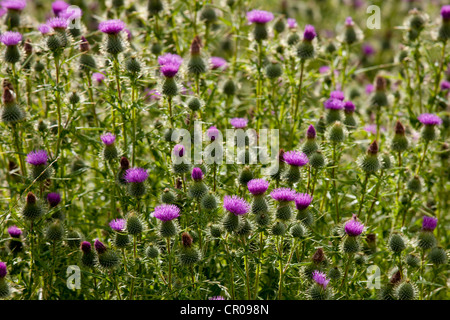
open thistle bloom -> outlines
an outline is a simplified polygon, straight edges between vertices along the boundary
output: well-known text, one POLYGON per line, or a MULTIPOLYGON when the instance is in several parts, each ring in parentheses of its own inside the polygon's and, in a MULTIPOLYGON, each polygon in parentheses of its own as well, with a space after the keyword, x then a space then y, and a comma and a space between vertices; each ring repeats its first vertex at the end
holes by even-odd
POLYGON ((288 18, 287 20, 287 24, 289 29, 296 29, 298 26, 297 21, 293 18, 288 18))
POLYGON ((128 183, 127 188, 128 193, 132 196, 138 198, 144 195, 146 191, 145 182, 149 175, 146 169, 140 168, 131 168, 125 171, 124 180, 128 183))
POLYGON ((113 19, 111 20, 102 21, 99 25, 97 29, 104 33, 108 35, 106 44, 105 48, 107 53, 109 53, 113 55, 117 55, 125 50, 123 42, 120 36, 120 32, 125 29, 125 23, 119 19, 113 19))
POLYGON ((102 73, 96 72, 92 74, 92 80, 98 84, 98 85, 102 84, 105 79, 105 75, 102 73))
POLYGON ((9 29, 11 29, 19 27, 21 23, 20 22, 20 16, 21 12, 26 8, 27 2, 26 0, 3 0, 0 4, 2 8, 7 10, 7 15, 5 21, 9 29))
POLYGON ((105 146, 104 145, 103 153, 104 160, 111 161, 118 157, 118 151, 114 144, 116 137, 114 134, 108 132, 108 133, 101 135, 101 140, 105 146))
POLYGON ((26 161, 32 165, 32 169, 31 176, 32 179, 38 181, 43 181, 50 178, 51 172, 50 168, 47 168, 47 164, 48 158, 47 152, 44 150, 37 150, 30 152, 27 156, 26 161))
POLYGON ((12 226, 10 226, 7 231, 8 231, 8 234, 13 238, 20 238, 20 237, 22 234, 23 233, 21 229, 14 225, 12 226))
POLYGON ((158 206, 157 206, 151 216, 160 220, 161 221, 160 234, 162 237, 167 238, 175 236, 177 232, 176 226, 172 221, 180 216, 180 209, 176 205, 170 204, 163 204, 158 206))
POLYGON ((293 150, 294 151, 288 151, 283 154, 283 158, 284 162, 288 164, 289 168, 285 175, 286 180, 291 184, 295 183, 299 181, 300 181, 301 177, 299 168, 307 164, 309 160, 306 154, 302 152, 293 150))
POLYGON ((0 40, 3 44, 7 46, 4 57, 5 62, 14 64, 15 63, 19 61, 21 57, 18 45, 22 40, 22 35, 18 32, 8 31, 0 35, 0 40))
POLYGON ((271 197, 275 200, 279 202, 285 202, 294 201, 296 196, 295 191, 289 188, 279 188, 272 190, 272 192, 270 194, 271 197))
POLYGON ((346 222, 344 229, 347 235, 351 237, 355 237, 360 235, 363 232, 364 226, 358 219, 356 215, 357 214, 353 214, 352 219, 346 222))
POLYGON ((210 60, 212 67, 210 67, 214 70, 218 69, 223 70, 227 69, 228 65, 226 60, 220 57, 211 57, 210 60))
POLYGON ((70 6, 70 4, 66 3, 67 2, 61 0, 57 0, 52 3, 52 10, 55 16, 60 16, 60 14, 66 12, 66 11, 70 6))
POLYGON ((319 285, 323 287, 323 289, 326 289, 328 284, 330 280, 326 278, 326 274, 322 272, 315 270, 313 273, 312 277, 315 282, 319 285))
POLYGON ((113 219, 109 224, 109 225, 114 231, 121 232, 125 230, 126 224, 126 220, 124 219, 113 219))
POLYGON ((8 272, 7 273, 7 268, 6 263, 2 262, 0 262, 0 298, 5 298, 10 295, 9 294, 10 292, 9 285, 6 283, 5 278, 8 272))
POLYGON ((267 190, 269 185, 269 182, 263 179, 251 179, 247 184, 248 189, 251 194, 255 196, 264 194, 267 190))
POLYGON ((438 219, 433 217, 425 216, 424 215, 422 226, 422 230, 429 231, 434 231, 435 227, 436 229, 438 219))
POLYGON ((55 192, 52 192, 47 195, 47 201, 52 208, 57 206, 61 201, 61 195, 59 193, 55 192))
POLYGON ((442 24, 439 29, 438 34, 438 39, 441 41, 445 42, 450 39, 450 5, 444 5, 441 9, 442 24))
POLYGON ((330 93, 330 98, 333 99, 337 99, 341 101, 342 101, 346 98, 345 97, 343 92, 339 90, 335 90, 330 93))
POLYGON ((329 99, 324 102, 324 106, 327 111, 326 120, 327 124, 329 124, 333 123, 337 121, 341 121, 341 112, 344 108, 344 104, 345 104, 342 100, 331 97, 329 99))
POLYGON ((418 238, 418 246, 423 250, 427 250, 432 248, 436 246, 437 242, 437 241, 433 233, 434 230, 437 226, 438 219, 433 217, 425 216, 424 215, 422 224, 422 228, 419 233, 418 238))
POLYGON ((237 129, 241 129, 246 127, 248 123, 248 120, 244 118, 232 118, 230 121, 230 123, 233 127, 237 129))
POLYGON ((314 57, 315 53, 313 42, 317 35, 314 26, 310 25, 306 25, 304 30, 302 42, 298 45, 297 50, 297 56, 302 60, 310 59, 314 57))
POLYGON ((171 97, 177 95, 179 90, 174 78, 177 74, 179 70, 183 60, 180 56, 175 54, 167 53, 158 57, 158 62, 160 65, 160 70, 163 75, 165 79, 162 86, 162 94, 166 96, 171 97))
POLYGON ((176 65, 181 66, 183 60, 180 56, 176 54, 167 53, 158 57, 158 62, 160 66, 163 66, 167 64, 172 64, 176 65))
POLYGON ((38 27, 38 31, 41 32, 42 35, 46 35, 51 33, 54 30, 47 24, 42 24, 38 27))
POLYGON ((237 216, 239 215, 243 215, 249 212, 250 208, 249 204, 242 198, 235 195, 231 196, 226 196, 224 197, 223 204, 223 208, 229 212, 237 216))
POLYGON ((429 141, 435 140, 437 135, 435 127, 441 125, 442 123, 442 119, 438 116, 434 114, 426 113, 419 115, 417 119, 421 122, 424 126, 421 132, 421 136, 424 140, 429 141))
POLYGON ((307 210, 312 202, 312 196, 306 193, 301 193, 296 195, 295 199, 295 203, 297 211, 297 215, 296 218, 297 220, 302 222, 303 224, 307 226, 311 226, 312 225, 314 221, 314 217, 311 211, 307 210))
POLYGON ((254 39, 259 42, 268 38, 268 32, 266 26, 266 24, 274 19, 274 15, 270 12, 262 10, 253 10, 248 12, 247 13, 247 20, 248 20, 250 24, 254 24, 255 26, 253 34, 254 35, 254 39))

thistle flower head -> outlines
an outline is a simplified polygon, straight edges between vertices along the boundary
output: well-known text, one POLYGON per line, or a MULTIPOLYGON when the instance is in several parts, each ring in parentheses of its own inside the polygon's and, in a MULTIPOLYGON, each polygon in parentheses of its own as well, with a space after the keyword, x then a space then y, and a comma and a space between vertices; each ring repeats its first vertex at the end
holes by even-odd
POLYGON ((182 243, 183 247, 188 248, 190 248, 192 246, 193 240, 192 236, 189 233, 185 232, 182 235, 182 243))
POLYGON ((312 196, 306 193, 299 193, 301 194, 297 194, 295 198, 295 204, 297 209, 300 210, 304 210, 309 207, 312 201, 312 196))
POLYGON ((146 89, 145 97, 146 101, 153 101, 160 100, 161 96, 161 93, 155 89, 146 89))
POLYGON ((208 127, 207 134, 211 141, 215 141, 216 137, 217 139, 219 135, 219 131, 215 126, 211 126, 209 129, 208 127))
POLYGON ((324 102, 324 107, 327 109, 340 110, 344 108, 344 102, 341 100, 333 98, 330 98, 324 102))
POLYGON ((312 125, 310 125, 307 130, 306 135, 307 138, 310 139, 315 139, 316 137, 316 131, 314 126, 312 125))
POLYGON ((7 231, 8 231, 8 234, 13 238, 19 238, 22 234, 22 230, 16 226, 14 225, 12 226, 10 226, 7 231))
POLYGON ((171 64, 181 66, 183 60, 180 56, 176 54, 167 53, 158 57, 158 62, 160 66, 166 65, 167 64, 171 64))
POLYGON ((442 123, 442 119, 436 115, 435 114, 425 113, 420 115, 419 115, 417 119, 423 124, 426 126, 430 126, 441 125, 442 123))
POLYGON ((269 184, 269 182, 263 179, 251 179, 247 184, 248 189, 251 194, 255 195, 259 195, 263 194, 267 191, 269 184))
POLYGON ((296 195, 295 191, 289 188, 279 188, 272 190, 272 192, 270 194, 271 197, 275 200, 279 202, 285 202, 294 201, 296 196, 296 195))
POLYGON ((126 224, 126 220, 124 219, 113 219, 109 224, 110 227, 114 230, 118 232, 123 232, 121 231, 125 230, 126 224))
POLYGON ((87 241, 83 241, 81 244, 80 248, 83 253, 90 253, 91 251, 91 243, 87 241))
POLYGON ((83 13, 83 11, 79 8, 72 8, 69 10, 66 9, 60 12, 59 17, 60 17, 69 21, 76 19, 80 19, 82 17, 83 13))
POLYGON ((151 216, 160 220, 164 222, 170 221, 179 217, 180 215, 180 210, 176 205, 170 204, 163 204, 158 206, 157 206, 151 216))
POLYGON ((373 84, 367 84, 365 88, 365 92, 368 96, 369 95, 375 90, 375 88, 373 84))
POLYGON ((298 27, 297 21, 293 18, 288 18, 287 20, 287 24, 289 29, 294 29, 298 27))
POLYGON ((8 272, 7 273, 7 268, 6 263, 2 262, 0 262, 0 279, 5 278, 3 277, 7 277, 6 276, 8 272))
POLYGON ((184 145, 180 144, 178 144, 174 146, 173 150, 173 154, 178 157, 183 157, 185 153, 186 150, 185 149, 184 145))
POLYGON ((345 26, 348 27, 354 26, 354 23, 352 17, 350 17, 350 16, 346 18, 345 22, 345 26))
POLYGON ((9 10, 13 10, 20 11, 24 10, 27 4, 26 0, 5 0, 0 3, 0 5, 4 8, 5 8, 9 10))
POLYGON ((319 285, 323 287, 323 289, 327 289, 326 288, 330 280, 326 278, 326 277, 325 273, 315 270, 313 273, 313 280, 319 285))
POLYGON ((96 81, 95 82, 99 84, 103 83, 104 79, 105 79, 105 75, 102 73, 96 72, 92 74, 92 80, 96 81))
POLYGON ((128 183, 141 183, 145 181, 148 177, 148 173, 146 169, 135 167, 137 168, 132 168, 128 169, 125 173, 124 178, 128 183))
POLYGON ((231 196, 226 196, 224 197, 223 204, 223 208, 232 213, 235 215, 243 215, 250 211, 250 205, 242 198, 235 195, 231 196))
POLYGON ((444 20, 450 20, 450 5, 444 5, 441 9, 441 15, 444 20))
POLYGON ((450 90, 450 81, 449 81, 443 80, 445 81, 442 81, 440 85, 441 91, 445 91, 450 90))
POLYGON ((101 135, 101 139, 104 144, 108 146, 113 144, 115 142, 116 136, 113 134, 108 132, 108 133, 101 135))
POLYGON ((330 98, 335 99, 337 99, 343 101, 345 98, 345 96, 343 92, 339 90, 335 90, 330 93, 330 98))
POLYGON ((50 28, 57 29, 67 29, 68 25, 68 23, 67 19, 60 17, 55 17, 48 19, 46 23, 50 28))
POLYGON ((55 192, 52 192, 47 195, 47 200, 51 208, 52 207, 56 207, 61 201, 61 195, 59 193, 55 192))
POLYGON ((274 15, 270 12, 262 10, 254 10, 247 12, 247 20, 251 23, 265 24, 269 22, 274 19, 274 15))
POLYGON ((29 204, 35 204, 37 200, 36 196, 31 192, 29 192, 26 197, 26 203, 29 204))
POLYGON ((0 40, 4 45, 9 46, 13 46, 17 45, 22 41, 22 37, 21 33, 12 31, 7 31, 0 35, 0 40))
POLYGON ((70 4, 66 3, 67 2, 61 0, 57 0, 52 3, 52 10, 55 15, 55 16, 59 16, 60 14, 61 13, 66 11, 70 6, 70 4))
POLYGON ((245 128, 247 126, 248 122, 248 120, 244 118, 232 118, 230 121, 230 123, 233 127, 237 129, 241 128, 245 128))
POLYGON ((40 165, 44 165, 47 163, 48 157, 47 152, 44 150, 38 150, 28 153, 26 161, 30 164, 36 166, 40 165))
POLYGON ((161 73, 166 77, 169 78, 173 78, 178 73, 180 65, 173 63, 168 63, 163 65, 160 68, 161 73))
POLYGON ((321 74, 325 74, 331 71, 331 68, 330 67, 325 65, 326 66, 323 66, 319 67, 319 73, 321 74))
POLYGON ((284 161, 290 165, 294 166, 298 166, 298 167, 306 165, 309 161, 307 155, 302 152, 294 150, 293 151, 289 151, 284 153, 283 156, 284 161))
POLYGON ((94 247, 96 251, 100 254, 101 254, 107 251, 107 247, 98 239, 95 239, 94 243, 94 247))
POLYGON ((211 65, 213 70, 218 69, 225 70, 228 66, 227 62, 224 58, 218 57, 214 57, 214 56, 210 58, 211 65))
POLYGON ((422 226, 422 230, 428 231, 432 231, 436 228, 438 219, 433 217, 425 216, 424 215, 422 226))
POLYGON ((359 222, 357 217, 356 214, 353 214, 353 216, 345 225, 344 229, 347 235, 352 236, 352 237, 359 236, 362 232, 364 228, 364 225, 360 222, 359 222))
POLYGON ((344 104, 344 110, 347 112, 354 112, 355 110, 355 106, 353 102, 351 101, 345 101, 344 104))
POLYGON ((125 27, 125 23, 122 20, 118 19, 114 19, 110 20, 102 21, 99 25, 97 29, 104 33, 112 35, 116 35, 122 31, 125 27))
POLYGON ((47 24, 42 24, 38 27, 38 31, 41 32, 42 35, 45 35, 50 33, 54 30, 47 24))
POLYGON ((306 25, 304 30, 303 39, 307 41, 312 41, 317 35, 314 26, 310 25, 306 25))
POLYGON ((197 167, 194 167, 192 170, 191 176, 194 181, 201 181, 203 179, 203 175, 204 175, 201 169, 197 167))
POLYGON ((367 151, 368 154, 373 155, 377 155, 379 150, 378 145, 376 140, 374 140, 370 145, 367 151))

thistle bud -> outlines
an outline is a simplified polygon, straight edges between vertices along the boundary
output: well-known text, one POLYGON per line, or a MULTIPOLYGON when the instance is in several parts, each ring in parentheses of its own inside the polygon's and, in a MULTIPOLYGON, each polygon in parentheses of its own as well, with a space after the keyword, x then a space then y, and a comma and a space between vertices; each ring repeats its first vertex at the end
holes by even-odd
POLYGON ((30 191, 27 195, 26 199, 26 203, 22 211, 22 214, 25 219, 31 221, 35 221, 44 215, 44 210, 42 206, 37 200, 36 196, 31 192, 30 191))
POLYGON ((344 142, 345 139, 347 134, 345 129, 341 123, 342 122, 336 121, 330 128, 327 132, 327 138, 330 142, 335 143, 339 143, 344 142))
POLYGON ((191 44, 190 51, 190 58, 187 66, 188 72, 197 76, 201 74, 206 72, 207 68, 207 66, 202 56, 201 55, 201 47, 202 45, 201 40, 199 36, 195 36, 194 39, 191 44))
POLYGON ((396 290, 396 295, 398 300, 412 300, 416 297, 417 293, 417 290, 413 284, 407 280, 399 285, 396 290))
POLYGON ((406 247, 405 242, 403 238, 400 234, 396 233, 393 233, 390 237, 388 243, 389 243, 389 247, 392 251, 393 252, 397 254, 401 253, 406 247))

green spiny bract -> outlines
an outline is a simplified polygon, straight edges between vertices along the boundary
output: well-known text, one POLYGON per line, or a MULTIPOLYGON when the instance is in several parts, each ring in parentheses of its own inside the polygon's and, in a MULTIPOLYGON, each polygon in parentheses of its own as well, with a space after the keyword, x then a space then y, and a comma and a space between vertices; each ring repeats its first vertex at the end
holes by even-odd
POLYGON ((95 70, 97 67, 96 61, 94 57, 92 55, 88 54, 85 53, 80 56, 80 66, 82 71, 88 71, 95 70))
POLYGON ((22 214, 25 220, 31 221, 35 221, 40 218, 44 215, 44 210, 40 202, 38 201, 33 193, 29 192, 27 196, 27 198, 25 206, 23 207, 22 214))
POLYGON ((396 300, 395 293, 395 285, 391 284, 392 283, 388 283, 384 285, 383 285, 380 290, 379 293, 379 298, 382 300, 396 300))
POLYGON ((283 221, 287 221, 291 219, 292 215, 292 212, 289 202, 280 202, 276 210, 276 218, 283 221))
POLYGON ((62 241, 65 235, 65 231, 64 226, 60 220, 56 219, 47 226, 45 233, 45 238, 50 241, 62 241))
POLYGON ((315 139, 306 139, 306 140, 302 147, 302 152, 306 154, 308 157, 308 158, 317 151, 319 150, 319 147, 315 139))
POLYGON ((98 254, 98 263, 102 268, 109 269, 113 269, 119 266, 120 262, 120 258, 117 252, 109 249, 104 252, 100 254, 98 254))
POLYGON ((284 21, 284 17, 280 17, 275 23, 273 27, 274 30, 278 33, 282 33, 285 29, 286 25, 284 21))
POLYGON ((420 231, 418 237, 418 246, 423 250, 427 250, 432 248, 436 246, 437 242, 437 241, 433 233, 433 232, 428 231, 424 230, 425 231, 420 231))
POLYGON ((178 232, 176 224, 172 221, 171 220, 169 221, 162 221, 160 227, 159 232, 161 237, 166 238, 174 237, 177 233, 178 232))
POLYGON ((414 193, 420 193, 422 189, 422 184, 420 179, 418 176, 414 176, 407 182, 407 186, 408 190, 414 193))
POLYGON ((305 235, 305 229, 301 223, 297 223, 293 225, 290 230, 292 237, 297 238, 303 238, 305 235))
POLYGON ((164 9, 163 2, 160 0, 149 0, 148 2, 147 9, 149 13, 151 16, 156 15, 164 9))
POLYGON ((335 266, 330 269, 328 273, 328 277, 333 281, 339 280, 340 279, 342 274, 339 268, 335 266))
POLYGON ((282 75, 283 71, 281 65, 278 63, 270 63, 266 66, 265 70, 266 76, 270 79, 276 79, 280 77, 282 75))
POLYGON ((257 214, 266 213, 268 210, 268 205, 264 195, 255 195, 253 199, 253 201, 251 205, 251 211, 253 214, 257 214))
POLYGON ((73 249, 75 248, 79 248, 81 243, 82 238, 82 234, 79 231, 75 230, 69 230, 68 232, 66 241, 69 247, 73 249))
POLYGON ((201 21, 202 20, 206 22, 204 23, 212 23, 216 21, 217 20, 217 16, 216 12, 213 7, 209 6, 205 6, 202 10, 200 14, 201 21))
POLYGON ((404 283, 399 284, 395 291, 397 299, 400 300, 413 300, 416 298, 417 290, 414 285, 410 282, 408 281, 402 282, 404 283))
POLYGON ((428 254, 428 258, 430 262, 436 265, 441 265, 446 264, 447 260, 447 255, 445 250, 441 247, 433 247, 428 254))
POLYGON ((174 78, 170 77, 166 77, 164 80, 162 87, 162 94, 169 97, 172 97, 177 95, 179 91, 178 86, 174 78))
POLYGON ((182 235, 182 242, 181 240, 182 245, 180 250, 179 257, 180 264, 183 266, 191 266, 198 262, 200 259, 200 253, 193 245, 193 238, 189 233, 185 232, 182 235))
POLYGON ((255 216, 255 220, 259 227, 264 227, 268 226, 271 222, 271 218, 268 212, 266 213, 262 213, 258 214, 255 216))
POLYGON ((240 236, 246 237, 250 234, 252 230, 252 226, 248 218, 243 218, 240 223, 238 230, 236 230, 236 234, 240 236))
POLYGON ((309 41, 302 41, 297 47, 297 56, 302 60, 310 59, 314 57, 315 54, 315 50, 313 44, 309 41))
POLYGON ((254 26, 253 34, 255 41, 260 42, 263 40, 266 40, 268 37, 268 32, 265 24, 255 23, 254 26))
POLYGON ((450 22, 448 21, 443 21, 443 22, 438 31, 438 39, 444 43, 450 40, 450 22))
POLYGON ((135 183, 127 183, 127 191, 129 195, 133 197, 138 198, 142 197, 146 193, 146 189, 145 182, 139 182, 135 183))
POLYGON ((143 232, 144 227, 143 223, 139 217, 133 212, 131 212, 128 216, 127 218, 126 227, 129 234, 134 236, 138 235, 143 232))
POLYGON ((339 121, 336 121, 328 130, 326 136, 329 141, 336 144, 337 143, 345 142, 344 141, 346 137, 346 131, 345 129, 339 121))
POLYGON ((239 217, 230 212, 227 212, 223 219, 222 223, 223 227, 226 231, 230 233, 238 230, 240 226, 239 217))
POLYGON ((177 174, 182 174, 189 173, 191 170, 191 165, 183 162, 182 162, 178 164, 173 164, 173 171, 177 174))
POLYGON ((160 253, 160 251, 158 247, 154 245, 150 245, 146 248, 145 252, 146 256, 151 259, 154 259, 158 257, 160 253))
POLYGON ((239 176, 238 180, 240 184, 246 187, 248 182, 254 178, 253 172, 251 171, 250 167, 246 166, 247 167, 244 167, 239 176))
POLYGON ((37 166, 32 166, 30 174, 30 178, 39 182, 49 179, 51 177, 52 169, 50 166, 46 165, 35 165, 37 166))
POLYGON ((415 255, 411 254, 409 254, 405 257, 405 261, 408 266, 412 268, 416 268, 420 267, 420 262, 421 264, 420 258, 415 255))
POLYGON ((118 248, 120 249, 125 248, 129 246, 131 242, 130 240, 130 236, 129 235, 124 233, 116 232, 114 238, 114 245, 118 248))
POLYGON ((279 221, 278 221, 272 226, 271 231, 271 233, 276 236, 281 236, 285 234, 286 230, 286 226, 283 222, 279 221))
POLYGON ((164 203, 169 204, 173 204, 176 200, 176 196, 170 189, 166 188, 161 195, 161 201, 164 203))
POLYGON ((8 241, 8 249, 12 254, 16 254, 22 251, 24 246, 21 240, 20 239, 12 238, 12 239, 8 241))
POLYGON ((311 300, 327 300, 331 299, 331 295, 332 297, 330 290, 326 289, 325 289, 320 285, 315 283, 309 288, 308 293, 308 294, 311 300))
POLYGON ((297 32, 296 34, 295 32, 290 34, 289 35, 287 41, 287 42, 289 46, 293 46, 300 42, 300 37, 297 32))
POLYGON ((333 124, 334 122, 341 121, 342 119, 342 111, 340 110, 332 109, 328 109, 326 115, 326 123, 329 124, 333 124))
POLYGON ((187 67, 188 73, 198 76, 203 73, 205 73, 207 69, 207 65, 204 60, 204 59, 201 55, 200 51, 201 45, 201 41, 199 37, 195 35, 194 39, 191 44, 190 51, 190 58, 188 62, 187 67))
POLYGON ((5 53, 4 60, 5 62, 14 64, 15 63, 20 61, 21 57, 21 55, 19 49, 17 45, 12 45, 14 46, 7 46, 5 53))
POLYGON ((193 198, 200 200, 208 191, 208 189, 206 185, 201 181, 193 181, 192 184, 191 184, 188 192, 190 197, 193 198))
POLYGON ((210 235, 215 238, 220 238, 222 234, 222 230, 220 226, 218 225, 211 225, 210 228, 210 235))
POLYGON ((314 218, 313 214, 309 208, 302 210, 298 210, 296 217, 296 221, 297 220, 303 223, 305 226, 310 227, 314 224, 314 218))
POLYGON ((223 85, 222 89, 224 94, 228 96, 234 96, 235 94, 237 89, 234 81, 232 80, 234 79, 227 79, 223 85))
POLYGON ((390 249, 395 253, 401 253, 406 247, 405 241, 401 235, 397 233, 393 233, 390 237, 388 242, 389 246, 390 249))
POLYGON ((10 294, 10 289, 8 283, 7 283, 5 278, 0 278, 0 298, 7 298, 10 294))
POLYGON ((393 165, 392 161, 392 157, 388 154, 387 153, 383 153, 381 156, 382 167, 380 167, 384 170, 388 170, 391 169, 393 165))
POLYGON ((437 136, 437 129, 432 125, 426 125, 422 128, 421 133, 421 138, 426 141, 431 141, 436 140, 437 136))
POLYGON ((192 111, 196 111, 200 109, 202 107, 202 103, 201 102, 197 97, 193 97, 188 100, 187 105, 192 111))
POLYGON ((300 167, 291 165, 289 165, 287 170, 286 170, 284 174, 284 178, 287 182, 289 184, 293 184, 299 182, 301 179, 300 167))
POLYGON ((353 113, 345 113, 345 116, 343 122, 345 126, 346 126, 349 131, 352 130, 353 130, 357 127, 357 123, 355 118, 354 117, 353 113))
POLYGON ((217 207, 217 202, 216 198, 213 193, 208 193, 202 197, 200 202, 202 210, 210 211, 215 210, 217 207))
POLYGON ((314 152, 309 158, 309 162, 312 168, 316 169, 316 170, 324 167, 326 164, 325 158, 323 154, 319 149, 318 151, 314 152))
POLYGON ((352 254, 357 253, 360 249, 360 245, 358 240, 357 237, 347 236, 345 237, 344 237, 342 245, 342 251, 345 253, 352 254))
POLYGON ((82 265, 89 268, 93 268, 97 265, 98 259, 97 255, 96 255, 95 251, 90 251, 88 252, 82 252, 81 261, 82 265))
POLYGON ((135 75, 141 72, 142 67, 138 60, 137 61, 136 57, 133 56, 125 60, 125 68, 130 74, 135 75))
POLYGON ((107 53, 114 55, 117 55, 125 50, 125 48, 122 40, 120 35, 118 34, 108 34, 107 37, 105 49, 107 53))

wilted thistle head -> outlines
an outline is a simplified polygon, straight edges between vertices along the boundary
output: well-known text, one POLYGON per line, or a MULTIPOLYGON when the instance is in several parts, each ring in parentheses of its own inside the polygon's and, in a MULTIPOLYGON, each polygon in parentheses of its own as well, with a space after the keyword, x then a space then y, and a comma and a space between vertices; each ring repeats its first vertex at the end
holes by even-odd
POLYGON ((367 153, 369 155, 377 155, 379 150, 377 141, 375 139, 370 145, 368 148, 367 153))
POLYGON ((425 216, 423 217, 422 230, 429 231, 434 231, 435 227, 436 229, 438 219, 433 217, 425 216))
POLYGON ((113 219, 109 224, 110 227, 114 230, 118 232, 121 232, 125 230, 126 222, 126 220, 124 219, 113 219))
POLYGON ((315 282, 319 285, 323 287, 323 289, 326 289, 328 284, 330 280, 326 278, 326 274, 317 270, 316 269, 313 273, 312 277, 315 282))
POLYGON ((20 237, 22 234, 22 230, 16 226, 14 225, 12 226, 10 226, 7 231, 8 231, 8 234, 13 238, 20 238, 20 237))
POLYGON ((317 264, 322 263, 324 260, 325 262, 325 255, 323 249, 324 248, 318 248, 314 254, 313 253, 312 261, 317 264))
POLYGON ((95 239, 94 243, 94 247, 96 251, 100 254, 101 254, 107 251, 107 247, 98 239, 95 239))
POLYGON ((297 210, 303 210, 307 209, 310 205, 312 201, 312 196, 306 193, 300 193, 295 196, 295 203, 297 210))
POLYGON ((145 181, 148 177, 148 173, 146 169, 135 167, 137 168, 131 168, 127 170, 124 176, 125 180, 129 183, 141 183, 145 181))
POLYGON ((359 222, 356 214, 353 214, 352 219, 351 219, 347 222, 346 223, 344 229, 347 235, 354 237, 359 236, 362 232, 364 228, 364 225, 360 222, 359 222))
POLYGON ((264 194, 267 190, 269 186, 269 182, 263 179, 251 179, 247 184, 248 189, 251 194, 254 195, 260 195, 264 194))
POLYGON ((243 215, 249 212, 250 210, 250 206, 248 202, 242 198, 236 195, 230 196, 228 196, 228 195, 224 197, 223 202, 223 208, 229 212, 232 213, 237 216, 239 215, 243 215))
POLYGON ((61 201, 61 196, 60 194, 56 192, 52 192, 47 195, 47 200, 51 208, 52 207, 56 207, 61 201))
POLYGON ((180 210, 177 206, 170 204, 163 204, 158 206, 157 206, 151 216, 160 220, 164 222, 170 221, 179 217, 180 215, 180 210))
POLYGON ((190 248, 192 246, 193 240, 192 236, 189 233, 185 232, 182 235, 182 245, 186 248, 190 248))
POLYGON ((44 165, 47 163, 48 157, 47 152, 44 150, 35 150, 37 151, 33 151, 28 154, 27 157, 26 161, 30 164, 34 166, 44 165))
POLYGON ((272 192, 270 194, 271 197, 275 200, 279 202, 287 202, 294 201, 296 197, 296 195, 295 191, 289 188, 279 188, 272 190, 272 192))

